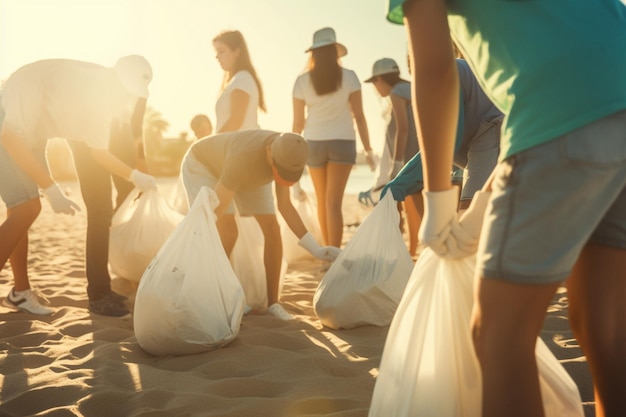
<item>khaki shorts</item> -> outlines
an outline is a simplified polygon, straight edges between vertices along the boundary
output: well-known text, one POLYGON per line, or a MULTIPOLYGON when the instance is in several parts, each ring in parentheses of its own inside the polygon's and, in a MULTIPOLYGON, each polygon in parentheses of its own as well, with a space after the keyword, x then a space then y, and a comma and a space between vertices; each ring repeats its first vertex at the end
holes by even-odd
POLYGON ((497 165, 491 202, 487 211, 478 252, 477 272, 484 278, 499 279, 522 284, 545 284, 559 282, 568 277, 585 244, 589 242, 626 250, 626 111, 621 111, 549 142, 519 153, 497 165))
MULTIPOLYGON (((225 212, 228 214, 235 214, 235 205, 240 216, 249 216, 269 214, 275 214, 275 208, 274 199, 272 191, 272 182, 271 182, 251 191, 236 191, 233 199, 235 204, 230 204, 225 212)), ((198 161, 191 151, 186 153, 181 170, 181 174, 186 191, 190 208, 202 186, 207 186, 214 190, 219 179, 212 174, 205 165, 198 161)))

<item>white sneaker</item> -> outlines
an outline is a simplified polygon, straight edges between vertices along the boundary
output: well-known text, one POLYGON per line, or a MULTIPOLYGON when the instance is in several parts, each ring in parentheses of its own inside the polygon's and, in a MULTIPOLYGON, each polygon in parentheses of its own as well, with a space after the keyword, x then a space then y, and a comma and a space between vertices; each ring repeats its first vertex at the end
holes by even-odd
POLYGON ((43 305, 41 305, 37 292, 30 289, 22 291, 15 291, 14 287, 3 301, 4 306, 11 308, 24 311, 31 314, 40 315, 51 315, 55 311, 43 305))
POLYGON ((247 304, 244 305, 243 314, 245 315, 249 314, 252 310, 253 308, 247 304))
POLYGON ((289 313, 278 303, 275 303, 268 307, 267 311, 271 314, 280 319, 286 321, 295 319, 296 318, 289 313))

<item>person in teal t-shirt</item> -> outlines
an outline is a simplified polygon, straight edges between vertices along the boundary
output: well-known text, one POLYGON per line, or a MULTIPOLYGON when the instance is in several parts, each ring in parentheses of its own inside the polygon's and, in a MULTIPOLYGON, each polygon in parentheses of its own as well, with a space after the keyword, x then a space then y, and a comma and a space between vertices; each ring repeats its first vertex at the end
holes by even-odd
POLYGON ((626 302, 626 122, 626 6, 618 0, 532 1, 457 0, 391 0, 388 20, 406 23, 411 57, 415 112, 424 171, 425 214, 420 231, 420 241, 441 256, 459 257, 477 253, 477 285, 472 326, 475 348, 482 368, 483 416, 544 416, 534 349, 550 300, 562 282, 567 281, 570 325, 590 365, 594 385, 596 416, 625 416, 626 408, 626 302), (450 51, 454 40, 489 98, 504 114, 499 161, 493 176, 459 220, 456 210, 458 190, 451 185, 449 171, 452 160, 459 99, 459 85, 456 64, 450 51))

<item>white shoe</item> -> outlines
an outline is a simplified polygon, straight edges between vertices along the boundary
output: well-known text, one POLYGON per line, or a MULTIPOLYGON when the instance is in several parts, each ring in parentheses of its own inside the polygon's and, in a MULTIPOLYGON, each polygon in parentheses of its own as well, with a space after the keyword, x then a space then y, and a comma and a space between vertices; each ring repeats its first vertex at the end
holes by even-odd
POLYGON ((11 308, 24 311, 31 314, 40 315, 51 315, 55 311, 43 305, 41 305, 37 292, 30 289, 22 291, 15 291, 14 287, 3 301, 4 306, 11 308))
POLYGON ((253 308, 247 304, 244 305, 243 314, 245 315, 249 314, 252 310, 253 308))
POLYGON ((289 313, 278 303, 275 303, 268 307, 267 311, 271 314, 280 319, 286 321, 293 320, 296 318, 289 313))

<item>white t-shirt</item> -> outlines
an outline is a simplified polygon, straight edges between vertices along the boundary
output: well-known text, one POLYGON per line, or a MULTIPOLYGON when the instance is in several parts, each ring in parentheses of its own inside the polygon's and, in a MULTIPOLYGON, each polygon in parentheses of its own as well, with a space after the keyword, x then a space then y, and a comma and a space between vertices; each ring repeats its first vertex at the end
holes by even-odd
POLYGON ((355 73, 351 70, 342 68, 342 82, 340 87, 337 91, 319 96, 315 90, 309 72, 300 75, 296 80, 293 90, 293 97, 304 101, 307 108, 307 113, 303 135, 308 140, 331 140, 335 139, 352 140, 356 139, 353 120, 349 102, 349 98, 352 93, 361 89, 361 85, 355 73))
POLYGON ((113 70, 96 64, 79 61, 62 59, 51 59, 39 61, 23 66, 11 75, 2 88, 2 105, 6 113, 4 124, 15 131, 27 141, 31 146, 40 141, 55 137, 82 142, 91 148, 108 149, 111 120, 126 108, 123 107, 128 104, 120 93, 120 82, 113 70))
POLYGON ((259 103, 259 93, 257 85, 249 71, 243 70, 236 73, 226 86, 218 98, 216 104, 216 130, 218 133, 230 117, 231 107, 231 95, 234 90, 240 90, 248 94, 249 100, 242 126, 238 130, 260 129, 257 118, 257 110, 259 103))

